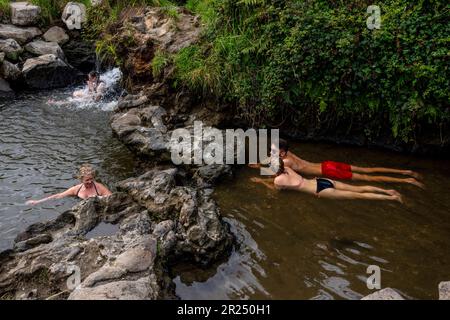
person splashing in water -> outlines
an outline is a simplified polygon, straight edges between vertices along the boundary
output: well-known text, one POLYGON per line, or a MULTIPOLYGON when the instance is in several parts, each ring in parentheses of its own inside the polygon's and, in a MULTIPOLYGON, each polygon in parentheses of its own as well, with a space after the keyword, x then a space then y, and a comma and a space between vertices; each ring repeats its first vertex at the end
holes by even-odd
POLYGON ((73 196, 77 197, 81 199, 86 199, 91 197, 102 196, 108 196, 112 194, 110 190, 107 187, 100 183, 95 181, 96 174, 94 168, 88 164, 83 164, 79 170, 78 178, 80 179, 81 183, 70 188, 65 191, 45 198, 40 200, 31 200, 26 202, 27 205, 34 205, 50 200, 57 199, 61 199, 66 197, 73 196))
POLYGON ((394 190, 388 190, 372 186, 354 186, 324 178, 306 179, 301 176, 289 167, 285 167, 282 157, 273 157, 271 167, 273 171, 277 168, 273 182, 269 182, 268 180, 254 177, 251 181, 262 184, 272 189, 300 191, 306 193, 317 196, 319 198, 338 199, 342 200, 346 199, 385 200, 396 201, 403 203, 400 193, 394 190))
POLYGON ((98 72, 94 71, 91 71, 88 75, 87 86, 86 88, 79 90, 78 90, 73 93, 73 97, 76 98, 84 98, 88 97, 95 101, 99 101, 104 95, 106 91, 106 84, 102 81, 100 80, 100 76, 98 72))

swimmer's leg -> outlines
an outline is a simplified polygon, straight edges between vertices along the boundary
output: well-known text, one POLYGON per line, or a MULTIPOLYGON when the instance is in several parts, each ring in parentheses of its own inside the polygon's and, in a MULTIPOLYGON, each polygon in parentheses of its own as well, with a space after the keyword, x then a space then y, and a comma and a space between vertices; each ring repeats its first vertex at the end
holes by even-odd
POLYGON ((362 193, 350 191, 338 190, 329 188, 322 191, 317 195, 321 198, 335 199, 342 200, 353 200, 357 199, 372 200, 399 201, 397 202, 403 203, 402 197, 398 194, 399 195, 388 195, 372 193, 362 193))

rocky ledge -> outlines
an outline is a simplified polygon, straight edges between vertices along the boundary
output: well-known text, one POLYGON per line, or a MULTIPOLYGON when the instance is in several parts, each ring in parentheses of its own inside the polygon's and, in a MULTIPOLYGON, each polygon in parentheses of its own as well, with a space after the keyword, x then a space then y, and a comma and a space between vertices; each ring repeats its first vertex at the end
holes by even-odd
POLYGON ((95 51, 94 44, 82 39, 79 30, 65 30, 65 25, 61 22, 57 25, 51 26, 46 30, 41 30, 38 26, 41 13, 40 7, 26 2, 15 2, 10 4, 11 14, 9 20, 0 24, 0 98, 14 96, 14 91, 26 89, 47 89, 63 87, 73 84, 77 80, 85 73, 93 69, 95 65, 95 51))
POLYGON ((176 168, 163 169, 152 169, 141 176, 123 181, 118 184, 118 192, 107 198, 92 198, 84 201, 69 211, 65 212, 53 221, 31 225, 27 230, 17 236, 14 248, 0 254, 0 297, 22 299, 142 299, 176 298, 173 284, 165 272, 168 265, 185 260, 203 265, 207 265, 227 255, 233 242, 228 226, 221 218, 219 209, 211 197, 211 190, 178 185, 177 181, 185 174, 176 168), (114 233, 90 238, 89 233, 101 223, 115 224, 118 228, 114 233))

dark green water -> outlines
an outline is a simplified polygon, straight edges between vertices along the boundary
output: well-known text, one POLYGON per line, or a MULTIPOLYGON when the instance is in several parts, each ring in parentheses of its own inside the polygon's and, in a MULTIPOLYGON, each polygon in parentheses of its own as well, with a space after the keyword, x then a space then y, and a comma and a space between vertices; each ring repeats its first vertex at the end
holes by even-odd
POLYGON ((258 174, 257 170, 245 168, 237 172, 235 180, 216 187, 215 197, 239 238, 242 247, 233 253, 230 260, 207 271, 186 269, 178 271, 179 275, 175 279, 178 294, 183 298, 267 299, 358 299, 372 292, 366 287, 367 265, 378 265, 381 269, 381 286, 396 288, 407 297, 419 299, 438 299, 438 282, 450 279, 450 161, 425 159, 379 151, 322 144, 296 144, 292 150, 306 159, 319 162, 328 159, 350 162, 362 166, 385 166, 414 169, 423 174, 427 190, 422 190, 413 186, 380 184, 378 186, 395 188, 403 194, 406 204, 356 201, 336 201, 320 199, 301 193, 272 191, 250 182, 250 178, 258 174))

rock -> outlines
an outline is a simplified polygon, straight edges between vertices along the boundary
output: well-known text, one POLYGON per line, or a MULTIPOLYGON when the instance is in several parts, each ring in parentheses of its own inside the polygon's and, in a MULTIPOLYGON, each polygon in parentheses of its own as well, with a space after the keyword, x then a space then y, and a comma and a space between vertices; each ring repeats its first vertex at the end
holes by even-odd
POLYGON ((32 58, 27 60, 24 65, 22 71, 25 81, 29 88, 36 89, 45 89, 63 87, 70 85, 75 81, 77 74, 76 70, 74 69, 65 62, 53 54, 47 54, 36 58, 32 58))
POLYGON ((154 288, 157 287, 155 279, 142 278, 135 281, 118 281, 100 285, 92 288, 81 288, 74 291, 69 296, 68 300, 140 300, 157 299, 157 294, 154 288))
POLYGON ((95 69, 96 58, 95 49, 95 45, 91 42, 80 40, 75 40, 73 39, 68 42, 62 47, 67 60, 71 65, 82 72, 87 73, 95 69))
POLYGON ((11 20, 14 25, 25 26, 34 24, 38 22, 40 16, 41 10, 40 6, 33 5, 27 2, 15 2, 10 4, 11 10, 11 20))
POLYGON ((18 60, 19 56, 23 51, 23 49, 17 41, 13 39, 5 39, 7 40, 0 39, 0 51, 4 52, 7 58, 11 60, 16 61, 18 60))
POLYGON ((18 80, 21 76, 21 72, 18 66, 6 60, 5 59, 0 67, 0 72, 3 77, 7 80, 14 81, 18 80))
POLYGON ((124 97, 119 99, 117 107, 117 110, 121 110, 120 111, 140 106, 148 102, 148 97, 146 96, 141 93, 137 95, 127 95, 124 97))
POLYGON ((21 242, 15 243, 14 247, 15 251, 22 252, 20 251, 25 251, 30 249, 41 244, 48 243, 52 241, 52 239, 51 235, 47 234, 42 234, 35 237, 26 240, 21 242))
POLYGON ((450 281, 445 281, 447 282, 440 282, 439 285, 439 300, 450 300, 450 281))
POLYGON ((43 36, 46 41, 51 42, 55 42, 59 44, 59 45, 63 45, 68 42, 70 38, 69 37, 62 27, 54 26, 46 31, 43 36))
POLYGON ((14 92, 11 88, 8 82, 2 78, 0 78, 0 98, 10 98, 14 97, 14 92))
POLYGON ((34 27, 29 27, 25 28, 19 27, 13 25, 5 24, 0 24, 0 39, 7 39, 11 38, 15 40, 22 45, 30 41, 36 37, 42 34, 42 33, 38 28, 34 27))
POLYGON ((362 298, 361 300, 405 300, 398 292, 391 288, 386 288, 381 290, 380 290, 373 293, 367 296, 362 298))
POLYGON ((68 2, 65 7, 62 14, 61 18, 66 25, 69 30, 77 29, 77 30, 81 29, 82 24, 87 20, 86 8, 84 4, 76 2, 68 2))
POLYGON ((52 54, 56 56, 61 60, 65 60, 65 57, 63 52, 58 43, 54 42, 48 42, 40 40, 36 40, 34 41, 29 43, 25 45, 25 49, 29 52, 36 56, 40 56, 48 54, 52 54))

